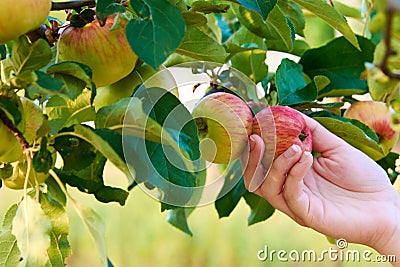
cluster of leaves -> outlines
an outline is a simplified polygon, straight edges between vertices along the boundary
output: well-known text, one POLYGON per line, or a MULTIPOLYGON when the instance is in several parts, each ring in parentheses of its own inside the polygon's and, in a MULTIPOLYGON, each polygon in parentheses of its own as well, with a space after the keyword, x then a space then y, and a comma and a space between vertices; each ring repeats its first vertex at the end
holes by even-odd
MULTIPOLYGON (((186 187, 201 186, 205 181, 205 173, 193 171, 199 166, 186 166, 179 168, 166 158, 163 145, 170 147, 174 155, 182 155, 193 160, 199 159, 199 143, 196 127, 189 113, 176 96, 162 88, 138 88, 132 96, 97 110, 92 106, 96 93, 96 85, 92 82, 91 68, 78 62, 57 62, 57 46, 52 46, 42 38, 32 42, 25 36, 0 47, 1 70, 0 77, 0 107, 15 125, 18 117, 18 100, 13 96, 18 95, 35 101, 45 115, 32 138, 24 137, 35 153, 46 151, 42 146, 55 150, 62 158, 62 165, 50 168, 51 176, 44 185, 37 186, 25 193, 21 202, 11 207, 5 216, 0 233, 0 266, 17 265, 22 257, 23 265, 62 266, 70 253, 68 238, 68 220, 65 208, 67 199, 72 202, 97 244, 103 266, 107 266, 103 222, 93 209, 79 206, 68 194, 65 188, 67 184, 94 196, 98 201, 125 203, 131 189, 141 182, 162 192, 168 190, 151 182, 153 177, 160 176, 174 184, 186 187), (108 160, 125 174, 128 182, 127 189, 106 185, 103 170, 108 160), (167 116, 179 107, 180 113, 171 125, 185 125, 184 128, 169 126, 166 134, 162 132, 167 116), (129 157, 135 159, 128 162, 122 146, 125 137, 131 145, 129 157), (131 116, 128 138, 123 132, 125 116, 131 116), (41 142, 45 136, 47 142, 41 142)), ((388 170, 392 181, 396 180, 395 162, 399 155, 382 150, 376 135, 367 126, 341 117, 342 108, 346 102, 356 101, 352 96, 370 93, 375 100, 380 100, 399 108, 399 79, 383 73, 381 64, 387 49, 384 36, 387 32, 387 8, 382 4, 359 10, 335 1, 333 6, 322 0, 223 0, 219 1, 191 0, 137 0, 125 5, 112 0, 97 0, 96 16, 100 20, 116 12, 122 12, 130 19, 125 32, 132 49, 144 63, 157 70, 162 65, 170 66, 178 63, 202 60, 229 64, 263 86, 267 102, 271 104, 288 105, 311 114, 336 134, 366 153, 388 170), (317 48, 311 48, 304 39, 306 12, 318 17, 343 35, 317 48), (275 73, 269 73, 265 60, 268 50, 286 52, 299 57, 299 63, 285 58, 275 73), (373 29, 363 37, 355 35, 347 23, 345 16, 361 20, 373 29), (323 102, 327 98, 335 99, 329 103, 323 102), (314 114, 311 110, 321 110, 314 114)), ((229 216, 241 199, 245 200, 251 211, 248 218, 249 225, 265 220, 273 214, 274 208, 262 198, 246 191, 241 177, 241 165, 237 161, 226 171, 227 183, 235 175, 239 182, 216 201, 215 206, 220 217, 229 216)), ((162 202, 161 211, 168 210, 167 222, 192 235, 187 219, 193 209, 170 205, 162 202)), ((391 37, 392 50, 400 51, 398 17, 395 13, 391 37)), ((399 54, 390 56, 384 66, 393 71, 400 69, 399 54)), ((223 82, 225 73, 216 78, 223 82)))

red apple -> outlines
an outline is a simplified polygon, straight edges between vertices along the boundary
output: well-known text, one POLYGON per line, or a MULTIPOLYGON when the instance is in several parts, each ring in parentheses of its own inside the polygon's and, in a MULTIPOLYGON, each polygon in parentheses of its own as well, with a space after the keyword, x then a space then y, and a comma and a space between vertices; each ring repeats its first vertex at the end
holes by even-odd
POLYGON ((288 149, 291 145, 296 144, 304 151, 312 152, 312 139, 311 132, 301 114, 296 110, 286 106, 273 106, 269 108, 266 108, 257 113, 253 120, 253 133, 261 136, 266 146, 263 160, 263 164, 268 167, 271 163, 271 160, 276 158, 288 149), (275 156, 272 158, 271 153, 275 156), (275 126, 275 132, 273 129, 275 126))
POLYGON ((46 20, 51 8, 51 0, 0 0, 0 44, 3 44, 9 41, 13 40, 22 35, 38 28, 46 20))
POLYGON ((246 146, 248 141, 248 137, 251 133, 252 129, 252 114, 250 109, 246 103, 238 97, 229 93, 217 92, 206 96, 199 101, 194 108, 192 113, 198 128, 200 140, 200 148, 202 157, 207 161, 219 164, 228 163, 234 159, 238 158, 246 146))
POLYGON ((392 125, 392 114, 394 113, 384 102, 372 101, 361 101, 353 103, 344 113, 344 117, 358 120, 367 125, 377 134, 379 138, 379 142, 385 154, 389 153, 398 141, 399 137, 399 132, 394 129, 392 125))
POLYGON ((60 59, 64 61, 74 61, 88 65, 92 69, 93 75, 93 80, 98 88, 115 83, 128 75, 133 71, 138 59, 137 55, 133 52, 127 40, 125 31, 128 20, 122 18, 118 21, 118 25, 114 25, 115 17, 108 17, 103 27, 101 27, 96 19, 81 28, 75 27, 71 25, 67 26, 61 35, 58 46, 60 59))

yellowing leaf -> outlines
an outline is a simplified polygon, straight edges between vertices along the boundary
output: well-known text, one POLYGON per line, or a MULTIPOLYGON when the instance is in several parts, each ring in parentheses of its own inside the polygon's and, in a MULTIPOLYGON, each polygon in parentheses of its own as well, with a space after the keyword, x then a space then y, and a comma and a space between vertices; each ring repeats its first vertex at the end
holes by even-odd
POLYGON ((26 196, 20 203, 12 224, 12 233, 16 238, 18 247, 21 253, 22 260, 20 266, 45 266, 48 260, 47 250, 50 246, 50 238, 49 234, 52 228, 50 219, 45 214, 41 208, 40 204, 29 196, 26 196))

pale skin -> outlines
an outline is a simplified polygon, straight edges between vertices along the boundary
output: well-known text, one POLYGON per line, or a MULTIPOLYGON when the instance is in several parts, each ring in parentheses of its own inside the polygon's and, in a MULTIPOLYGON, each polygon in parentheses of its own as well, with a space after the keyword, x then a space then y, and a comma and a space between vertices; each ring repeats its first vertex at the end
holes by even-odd
POLYGON ((367 156, 327 130, 316 121, 308 117, 304 116, 313 136, 313 150, 319 152, 320 156, 314 157, 308 152, 302 152, 299 146, 292 146, 286 152, 275 159, 268 174, 261 161, 264 151, 264 144, 261 138, 255 134, 250 137, 250 151, 248 163, 244 173, 245 183, 247 189, 252 178, 259 179, 266 176, 265 181, 253 192, 269 201, 275 208, 283 212, 301 225, 312 228, 319 232, 337 239, 343 238, 350 242, 367 245, 383 255, 397 255, 397 262, 392 262, 392 266, 400 266, 400 196, 391 184, 385 171, 377 164, 367 156))

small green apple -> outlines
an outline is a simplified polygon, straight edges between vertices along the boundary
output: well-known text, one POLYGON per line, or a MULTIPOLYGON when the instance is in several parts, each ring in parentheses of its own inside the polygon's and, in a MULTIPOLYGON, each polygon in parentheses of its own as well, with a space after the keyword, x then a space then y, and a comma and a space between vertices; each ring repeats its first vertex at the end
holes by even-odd
POLYGON ((0 147, 0 162, 13 162, 19 160, 22 156, 23 152, 22 151, 21 145, 16 138, 9 130, 4 124, 1 120, 0 123, 0 136, 2 144, 0 147))
POLYGON ((252 113, 249 107, 243 100, 236 96, 228 93, 220 92, 213 93, 204 97, 197 103, 192 112, 194 118, 199 132, 201 157, 208 161, 219 164, 224 164, 228 163, 234 159, 238 158, 246 146, 248 141, 248 137, 251 133, 252 129, 252 113))
POLYGON ((118 81, 110 85, 103 87, 97 88, 96 92, 96 96, 94 100, 94 106, 96 111, 105 106, 111 105, 112 104, 123 98, 130 97, 133 93, 134 89, 139 85, 145 81, 154 74, 157 73, 149 65, 145 64, 135 68, 129 75, 118 81))
MULTIPOLYGON (((12 164, 14 168, 12 176, 2 181, 5 186, 11 189, 18 190, 23 189, 27 171, 27 163, 25 162, 14 162, 16 163, 12 163, 12 164)), ((27 187, 29 188, 35 186, 37 181, 37 185, 45 182, 49 176, 49 173, 43 173, 37 172, 33 169, 33 165, 29 176, 27 187)))
POLYGON ((0 0, 0 44, 3 44, 9 41, 13 40, 22 35, 38 28, 39 28, 42 23, 44 23, 50 11, 51 7, 51 0, 0 0))

